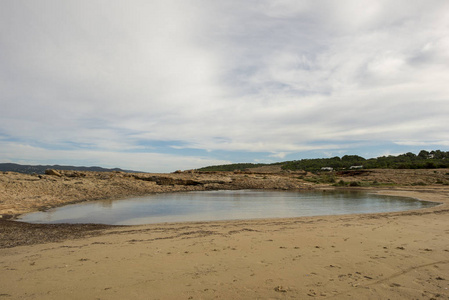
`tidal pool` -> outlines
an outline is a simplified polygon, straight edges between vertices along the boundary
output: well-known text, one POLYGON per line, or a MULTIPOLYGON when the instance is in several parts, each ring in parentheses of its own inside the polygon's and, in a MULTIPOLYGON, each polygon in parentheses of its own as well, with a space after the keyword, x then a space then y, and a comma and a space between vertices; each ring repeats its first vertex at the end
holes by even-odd
POLYGON ((319 192, 305 192, 253 190, 239 190, 235 191, 221 190, 219 191, 205 191, 178 193, 157 194, 120 200, 109 200, 89 202, 64 206, 43 212, 36 212, 23 215, 17 220, 32 223, 95 223, 117 225, 132 225, 171 222, 206 221, 266 218, 280 218, 310 216, 385 212, 403 211, 434 206, 438 203, 420 201, 412 198, 383 196, 361 192, 346 191, 342 192, 327 191, 319 192))

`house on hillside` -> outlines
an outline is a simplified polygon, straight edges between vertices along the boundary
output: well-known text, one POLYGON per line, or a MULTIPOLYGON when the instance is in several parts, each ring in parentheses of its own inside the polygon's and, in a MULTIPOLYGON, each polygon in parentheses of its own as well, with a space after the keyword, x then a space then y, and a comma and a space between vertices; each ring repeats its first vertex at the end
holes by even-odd
POLYGON ((321 171, 333 171, 333 168, 331 167, 323 167, 322 166, 321 171))
POLYGON ((360 165, 356 166, 350 166, 349 170, 350 169, 363 169, 363 165, 360 165))

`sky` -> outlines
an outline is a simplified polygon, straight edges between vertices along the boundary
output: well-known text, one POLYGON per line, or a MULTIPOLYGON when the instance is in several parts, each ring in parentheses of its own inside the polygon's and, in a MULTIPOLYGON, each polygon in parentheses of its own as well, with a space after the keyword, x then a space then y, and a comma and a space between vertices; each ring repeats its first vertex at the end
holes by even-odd
POLYGON ((321 158, 354 154, 367 158, 426 150, 449 150, 449 0, 368 0, 311 1, 289 0, 235 0, 221 1, 199 0, 126 0, 2 0, 0 4, 0 161, 28 164, 60 164, 113 167, 150 172, 168 172, 236 162, 267 163, 308 158, 321 158))

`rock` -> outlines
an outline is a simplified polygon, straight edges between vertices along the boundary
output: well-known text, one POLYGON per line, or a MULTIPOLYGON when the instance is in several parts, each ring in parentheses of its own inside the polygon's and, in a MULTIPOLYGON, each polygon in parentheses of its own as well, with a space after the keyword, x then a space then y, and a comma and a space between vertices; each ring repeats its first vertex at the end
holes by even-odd
POLYGON ((45 169, 45 174, 55 176, 61 177, 62 176, 61 173, 60 173, 57 171, 53 169, 47 169, 46 171, 45 169))
POLYGON ((153 181, 157 183, 155 184, 162 185, 170 186, 179 185, 189 186, 196 185, 203 185, 203 183, 195 180, 187 179, 178 179, 169 177, 157 176, 144 177, 142 176, 134 175, 133 177, 136 179, 146 181, 153 181))
POLYGON ((9 220, 9 219, 13 219, 14 215, 10 214, 0 214, 0 219, 9 220))
POLYGON ((75 171, 71 172, 65 172, 65 176, 70 177, 77 178, 82 177, 86 177, 86 174, 81 172, 75 171))
POLYGON ((184 186, 191 185, 202 185, 202 183, 194 180, 187 179, 177 179, 166 177, 159 177, 155 180, 158 185, 186 185, 184 186))

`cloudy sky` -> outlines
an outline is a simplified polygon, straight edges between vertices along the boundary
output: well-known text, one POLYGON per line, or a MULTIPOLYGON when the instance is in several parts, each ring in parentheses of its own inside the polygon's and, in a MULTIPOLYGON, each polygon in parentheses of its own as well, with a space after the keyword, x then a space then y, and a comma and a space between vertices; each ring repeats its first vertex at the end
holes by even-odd
POLYGON ((0 163, 96 165, 154 172, 166 172, 234 162, 268 162, 356 154, 367 158, 422 150, 449 150, 449 1, 445 0, 369 0, 309 1, 287 0, 235 0, 221 1, 199 0, 106 1, 92 0, 5 0, 0 2, 0 163))

